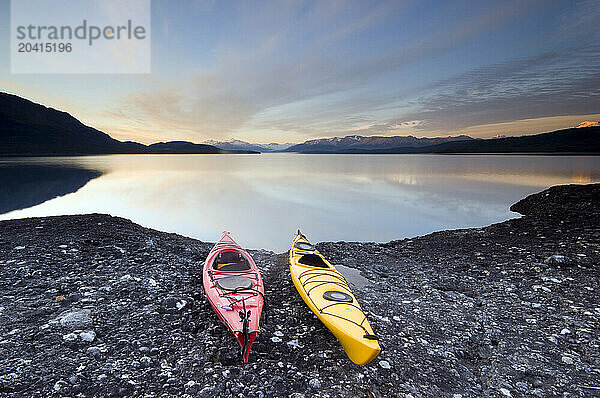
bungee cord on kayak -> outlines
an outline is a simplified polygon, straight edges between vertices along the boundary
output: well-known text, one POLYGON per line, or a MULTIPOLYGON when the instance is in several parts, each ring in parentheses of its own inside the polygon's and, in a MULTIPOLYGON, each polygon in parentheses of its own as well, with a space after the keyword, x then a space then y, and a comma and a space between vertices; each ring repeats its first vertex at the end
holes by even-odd
POLYGON ((348 283, 344 277, 340 274, 333 274, 329 272, 324 272, 320 270, 314 270, 310 269, 301 273, 298 277, 298 279, 305 290, 308 298, 319 311, 322 314, 340 318, 345 321, 355 324, 364 330, 364 337, 373 340, 379 340, 376 336, 368 331, 363 325, 367 318, 365 314, 360 323, 353 320, 339 315, 332 312, 326 312, 325 309, 338 305, 346 305, 351 306, 362 313, 362 309, 358 305, 354 304, 354 300, 348 283), (346 290, 346 292, 334 291, 329 290, 324 293, 323 297, 328 300, 335 301, 323 306, 316 304, 310 293, 315 289, 326 284, 332 284, 346 290), (314 279, 320 277, 340 279, 336 281, 318 279, 314 279), (343 297, 332 297, 331 293, 339 294, 343 297), (317 284, 307 289, 307 285, 316 283, 317 284), (303 280, 302 280, 305 276, 309 276, 303 280))

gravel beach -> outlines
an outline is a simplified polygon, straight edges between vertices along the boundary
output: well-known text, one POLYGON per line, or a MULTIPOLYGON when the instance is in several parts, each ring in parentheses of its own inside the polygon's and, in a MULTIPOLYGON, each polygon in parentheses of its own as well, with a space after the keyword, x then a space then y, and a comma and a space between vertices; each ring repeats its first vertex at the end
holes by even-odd
POLYGON ((524 216, 482 228, 446 231, 387 243, 323 242, 316 246, 334 264, 342 265, 384 349, 370 365, 360 367, 349 361, 339 343, 302 302, 289 277, 287 254, 261 250, 251 252, 264 277, 266 298, 261 333, 251 351, 249 364, 242 363, 236 341, 219 321, 204 296, 201 280, 202 263, 213 244, 142 227, 123 218, 94 214, 0 221, 0 396, 46 397, 51 396, 96 397, 417 397, 600 397, 600 184, 557 186, 526 198, 510 207, 524 216))

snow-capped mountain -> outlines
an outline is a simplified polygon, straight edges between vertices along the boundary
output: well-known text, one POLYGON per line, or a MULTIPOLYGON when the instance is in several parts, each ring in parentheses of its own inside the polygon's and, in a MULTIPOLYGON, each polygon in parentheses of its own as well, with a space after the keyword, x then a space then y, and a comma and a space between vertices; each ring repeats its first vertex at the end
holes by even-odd
POLYGON ((319 151, 330 152, 352 149, 385 149, 401 147, 408 147, 415 148, 455 141, 460 141, 473 140, 473 138, 465 135, 430 138, 419 138, 412 136, 394 136, 390 137, 380 136, 370 136, 348 135, 350 136, 318 139, 310 140, 303 143, 291 146, 285 151, 290 152, 319 151))
POLYGON ((250 143, 243 141, 235 139, 231 139, 226 141, 209 140, 202 142, 205 144, 211 145, 221 149, 232 150, 249 150, 263 152, 274 152, 283 151, 295 144, 291 143, 287 143, 283 144, 278 143, 258 144, 250 143))

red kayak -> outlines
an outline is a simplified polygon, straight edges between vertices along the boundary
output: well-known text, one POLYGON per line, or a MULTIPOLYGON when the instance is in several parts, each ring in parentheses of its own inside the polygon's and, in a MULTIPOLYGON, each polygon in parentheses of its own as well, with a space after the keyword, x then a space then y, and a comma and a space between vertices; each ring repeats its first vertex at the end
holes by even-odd
POLYGON ((228 232, 224 232, 219 240, 211 250, 205 262, 203 272, 203 283, 205 292, 209 302, 223 323, 234 335, 240 344, 241 352, 244 362, 248 362, 249 352, 259 330, 259 323, 264 301, 264 287, 261 275, 252 257, 233 240, 228 232))

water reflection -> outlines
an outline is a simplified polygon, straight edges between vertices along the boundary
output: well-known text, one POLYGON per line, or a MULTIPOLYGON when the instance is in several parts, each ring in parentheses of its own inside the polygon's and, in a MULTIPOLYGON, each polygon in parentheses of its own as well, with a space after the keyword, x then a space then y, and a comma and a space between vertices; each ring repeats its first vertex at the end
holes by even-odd
POLYGON ((17 163, 0 164, 0 214, 35 206, 54 198, 75 192, 84 186, 89 181, 102 175, 99 171, 84 169, 85 168, 56 165, 21 164, 17 163))
POLYGON ((600 157, 452 155, 327 155, 265 154, 257 155, 118 155, 65 158, 31 159, 35 164, 68 165, 102 172, 103 176, 92 180, 76 193, 51 200, 37 206, 4 214, 1 218, 9 218, 95 212, 103 212, 128 218, 143 225, 214 242, 222 230, 231 230, 240 243, 248 247, 286 251, 297 228, 301 228, 313 241, 330 240, 385 241, 423 234, 442 229, 481 226, 516 216, 508 207, 526 195, 557 184, 600 181, 600 157))

